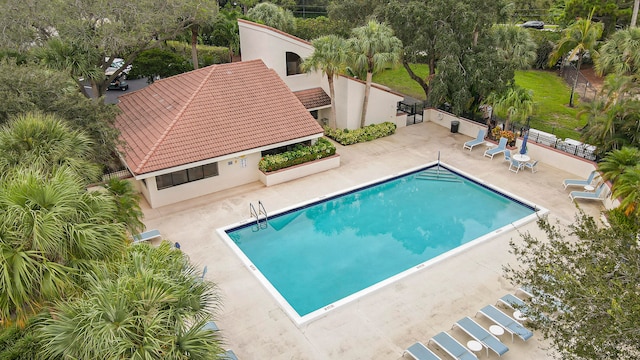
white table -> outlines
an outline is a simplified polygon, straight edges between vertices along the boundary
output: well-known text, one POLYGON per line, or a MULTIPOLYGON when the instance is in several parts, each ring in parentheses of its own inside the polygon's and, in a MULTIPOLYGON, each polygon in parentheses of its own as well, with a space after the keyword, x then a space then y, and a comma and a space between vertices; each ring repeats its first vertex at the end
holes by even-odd
POLYGON ((593 191, 596 189, 591 185, 585 185, 584 188, 585 191, 593 191))
POLYGON ((504 328, 498 325, 491 325, 489 328, 489 330, 493 335, 500 336, 504 334, 504 328))
POLYGON ((518 161, 519 162, 526 162, 530 160, 531 158, 527 155, 518 153, 518 154, 512 156, 514 160, 518 161))
POLYGON ((519 321, 523 321, 528 319, 527 318, 520 310, 516 310, 513 314, 514 318, 519 321))
POLYGON ((473 340, 471 340, 467 342, 467 348, 474 352, 478 352, 482 350, 483 348, 482 344, 480 342, 473 340))

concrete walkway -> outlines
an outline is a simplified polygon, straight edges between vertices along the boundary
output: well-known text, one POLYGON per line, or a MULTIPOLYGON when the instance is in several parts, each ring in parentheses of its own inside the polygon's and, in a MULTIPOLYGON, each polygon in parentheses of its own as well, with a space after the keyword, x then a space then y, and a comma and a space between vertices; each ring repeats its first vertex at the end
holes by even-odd
MULTIPOLYGON (((470 340, 462 331, 450 327, 463 316, 473 317, 479 309, 488 304, 495 304, 498 298, 516 289, 503 278, 502 266, 514 262, 508 246, 509 240, 520 240, 519 231, 543 236, 534 223, 499 236, 427 268, 330 312, 326 316, 298 327, 286 314, 216 233, 215 229, 249 219, 249 203, 261 200, 270 212, 419 166, 437 159, 439 153, 442 161, 498 187, 549 209, 551 218, 565 224, 571 223, 577 210, 561 184, 563 179, 577 177, 549 164, 538 164, 539 171, 534 174, 527 170, 516 173, 508 171, 508 164, 498 155, 492 160, 483 156, 484 147, 478 146, 472 151, 462 150, 462 143, 471 139, 430 122, 426 122, 399 129, 393 136, 347 147, 337 145, 337 152, 341 155, 342 165, 337 169, 267 188, 260 183, 254 183, 200 198, 156 209, 144 208, 147 229, 158 228, 168 240, 180 242, 183 250, 195 264, 208 267, 207 279, 217 283, 223 302, 217 321, 228 347, 233 349, 240 359, 400 359, 404 349, 418 341, 425 343, 438 332, 447 331, 463 343, 470 340)), ((545 343, 537 332, 527 343, 503 334, 502 339, 510 349, 501 359, 537 360, 551 358, 543 349, 545 343)), ((601 210, 601 202, 580 202, 580 206, 589 214, 598 217, 601 210)), ((485 326, 490 324, 480 315, 475 319, 485 326)), ((443 359, 447 356, 436 349, 443 359)), ((498 358, 490 353, 489 358, 498 358)))

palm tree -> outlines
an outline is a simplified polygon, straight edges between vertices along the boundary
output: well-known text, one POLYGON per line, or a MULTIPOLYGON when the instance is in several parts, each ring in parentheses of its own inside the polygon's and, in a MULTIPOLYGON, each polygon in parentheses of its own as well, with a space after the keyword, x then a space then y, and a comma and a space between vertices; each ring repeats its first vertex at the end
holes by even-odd
POLYGON ((329 35, 318 38, 312 41, 312 46, 314 47, 314 51, 311 56, 304 60, 301 66, 303 70, 308 72, 315 71, 320 71, 327 76, 331 101, 331 115, 329 121, 330 128, 336 128, 337 121, 335 103, 335 97, 334 78, 344 72, 346 67, 348 56, 348 46, 346 40, 334 35, 329 35))
POLYGON ((402 43, 398 38, 393 35, 393 30, 389 27, 372 20, 367 25, 353 29, 352 32, 351 46, 355 57, 353 61, 355 65, 356 69, 366 71, 366 80, 365 91, 361 116, 360 127, 364 127, 366 122, 366 118, 370 92, 373 74, 378 72, 390 65, 394 66, 399 63, 402 47, 402 43))
POLYGON ((526 29, 521 27, 510 25, 494 25, 491 29, 491 34, 496 51, 496 55, 502 58, 517 69, 529 69, 536 58, 536 44, 531 37, 530 32, 526 29))
POLYGON ((613 73, 621 76, 636 75, 640 76, 640 28, 630 28, 623 30, 617 31, 603 44, 599 50, 598 56, 595 60, 595 68, 599 75, 613 73))
POLYGON ((53 115, 46 115, 39 113, 26 113, 11 120, 0 129, 0 172, 7 172, 27 166, 31 168, 38 168, 45 174, 51 172, 54 168, 62 166, 70 168, 77 174, 82 176, 88 182, 97 180, 100 174, 100 168, 89 160, 93 157, 93 142, 83 133, 73 130, 57 117, 53 115))
POLYGON ((579 19, 567 28, 564 32, 564 36, 556 45, 554 50, 549 57, 549 62, 550 66, 555 65, 559 59, 564 57, 570 61, 577 57, 577 72, 572 86, 569 104, 570 108, 574 106, 573 101, 579 73, 584 56, 587 52, 591 54, 595 54, 595 47, 598 40, 602 36, 603 28, 603 24, 592 22, 592 17, 595 9, 594 7, 588 19, 579 19))
POLYGON ((113 196, 117 209, 114 221, 125 224, 130 234, 134 235, 144 230, 144 225, 141 220, 144 216, 139 204, 140 198, 140 194, 135 189, 130 181, 113 178, 112 177, 104 186, 113 196))
POLYGON ((38 169, 24 168, 20 171, 6 173, 0 180, 0 278, 0 324, 9 325, 15 323, 24 324, 27 318, 40 311, 45 303, 73 293, 80 286, 82 273, 95 270, 100 262, 112 260, 120 255, 124 249, 126 236, 124 224, 114 222, 116 207, 111 195, 105 192, 87 192, 84 181, 70 168, 59 167, 46 174, 38 169))
POLYGON ((493 93, 488 97, 487 102, 493 105, 494 111, 502 113, 506 113, 507 116, 505 125, 505 129, 508 129, 509 121, 512 119, 521 121, 525 121, 533 112, 535 104, 533 100, 533 94, 531 90, 525 89, 518 86, 510 87, 505 94, 500 95, 493 93))
POLYGON ((633 147, 623 147, 622 149, 610 151, 598 165, 598 169, 603 180, 612 182, 612 193, 613 197, 621 198, 621 206, 627 215, 638 210, 638 205, 640 201, 640 168, 638 165, 640 162, 640 149, 633 147))
POLYGON ((188 258, 181 251, 173 249, 168 242, 163 242, 158 248, 143 244, 129 247, 126 257, 116 265, 116 271, 99 273, 95 278, 91 278, 84 296, 57 303, 52 311, 52 316, 45 321, 39 332, 42 342, 42 356, 54 358, 113 359, 121 358, 158 359, 211 359, 222 353, 220 338, 213 331, 203 328, 220 306, 213 283, 201 280, 201 275, 190 264, 188 258))

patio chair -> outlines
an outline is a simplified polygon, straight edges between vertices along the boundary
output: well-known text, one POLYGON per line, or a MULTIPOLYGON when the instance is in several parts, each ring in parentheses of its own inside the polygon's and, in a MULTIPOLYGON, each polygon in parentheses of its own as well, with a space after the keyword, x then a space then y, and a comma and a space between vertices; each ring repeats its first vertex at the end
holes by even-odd
POLYGON ((159 230, 155 229, 154 230, 150 230, 133 236, 133 243, 135 244, 152 240, 153 239, 161 237, 159 230))
POLYGON ((512 158, 511 157, 510 163, 509 170, 513 172, 518 173, 520 169, 524 166, 524 164, 512 158))
POLYGON ((440 348, 451 356, 456 359, 463 360, 478 360, 477 356, 460 343, 454 338, 446 332, 440 332, 440 333, 431 338, 429 342, 433 341, 440 348))
POLYGON ((536 167, 538 162, 538 160, 534 160, 536 161, 526 162, 524 165, 524 167, 531 169, 532 173, 538 172, 536 167))
POLYGON ((504 153, 504 157, 505 161, 510 162, 511 162, 511 152, 509 151, 505 151, 504 153))
POLYGON ((597 174, 597 170, 596 172, 595 170, 590 173, 589 177, 585 180, 581 179, 567 179, 563 180, 564 189, 565 189, 569 186, 580 186, 591 185, 593 182, 597 174))
POLYGON ((229 360, 238 360, 238 358, 233 351, 234 350, 229 349, 223 354, 222 359, 229 360))
POLYGON ((418 360, 441 360, 441 358, 439 357, 424 345, 420 342, 416 342, 404 351, 403 354, 409 354, 413 359, 418 360))
POLYGON ((203 330, 210 330, 214 332, 215 332, 219 331, 219 327, 217 325, 214 321, 209 321, 204 325, 203 330))
POLYGON ((468 317, 464 317, 454 324, 453 327, 457 327, 482 344, 487 350, 487 357, 489 354, 489 348, 499 356, 501 356, 509 350, 507 346, 503 344, 500 340, 480 325, 472 319, 468 317))
POLYGON ((471 151, 475 146, 485 143, 484 139, 486 134, 486 130, 484 129, 479 129, 478 132, 477 136, 475 139, 468 141, 463 144, 463 151, 464 149, 468 149, 471 151))
POLYGON ((506 294, 497 301, 515 310, 517 309, 521 310, 525 308, 526 306, 525 302, 521 299, 512 294, 506 294))
POLYGON ((507 151, 506 146, 507 142, 507 138, 503 137, 502 137, 499 142, 497 147, 495 148, 489 149, 485 151, 484 156, 490 157, 492 160, 494 155, 507 151))
POLYGON ((572 201, 578 199, 588 199, 604 201, 605 199, 604 195, 606 186, 606 184, 602 182, 594 192, 588 191, 572 191, 569 195, 572 201))
POLYGON ((518 336, 525 341, 532 337, 533 333, 527 329, 521 324, 494 306, 489 304, 477 312, 483 315, 496 324, 501 326, 508 332, 512 335, 512 343, 514 338, 514 334, 518 336))

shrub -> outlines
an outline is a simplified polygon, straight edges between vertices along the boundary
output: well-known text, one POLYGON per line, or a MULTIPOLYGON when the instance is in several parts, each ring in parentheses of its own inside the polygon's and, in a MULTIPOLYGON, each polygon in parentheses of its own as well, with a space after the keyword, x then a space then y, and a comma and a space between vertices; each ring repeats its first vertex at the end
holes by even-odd
MULTIPOLYGON (((199 63, 200 67, 208 66, 214 64, 226 63, 231 62, 229 55, 229 49, 226 47, 213 46, 198 44, 197 47, 199 63)), ((190 60, 191 58, 191 44, 175 41, 167 41, 167 46, 175 52, 190 60)))
POLYGON ((262 158, 258 164, 259 170, 266 173, 289 167, 311 161, 331 156, 335 154, 336 150, 335 146, 328 140, 324 138, 319 138, 315 145, 310 146, 306 146, 298 144, 293 150, 273 155, 267 155, 262 158))
POLYGON ((348 145, 356 143, 369 141, 394 134, 396 130, 396 124, 389 122, 385 122, 383 123, 369 125, 363 128, 354 130, 342 129, 333 129, 326 126, 324 128, 325 132, 325 136, 330 137, 342 145, 348 145))

